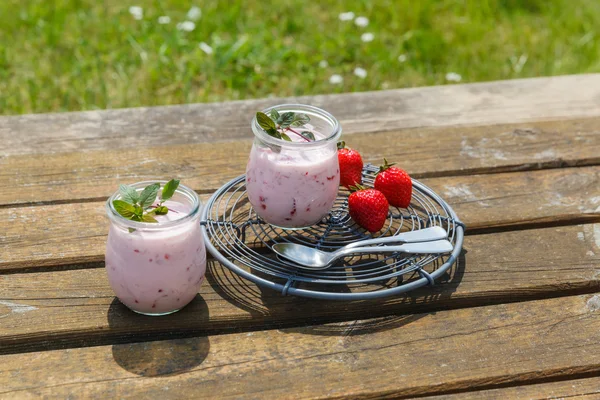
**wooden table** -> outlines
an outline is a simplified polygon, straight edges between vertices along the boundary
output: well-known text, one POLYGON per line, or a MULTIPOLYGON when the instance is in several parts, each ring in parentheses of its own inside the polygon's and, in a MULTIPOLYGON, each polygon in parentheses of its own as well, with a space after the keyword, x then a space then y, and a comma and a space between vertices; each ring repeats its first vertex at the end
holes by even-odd
POLYGON ((0 398, 56 397, 135 398, 227 397, 246 398, 377 398, 423 396, 438 399, 600 396, 600 268, 600 74, 336 95, 151 108, 0 117, 0 227, 0 398), (463 256, 447 281, 403 295, 376 301, 326 302, 282 296, 243 280, 211 259, 199 299, 177 314, 156 319, 128 312, 115 298, 107 282, 103 260, 107 226, 103 203, 119 183, 176 175, 206 198, 226 181, 243 173, 251 143, 250 118, 257 109, 283 102, 302 102, 324 107, 340 118, 348 144, 361 150, 366 162, 380 163, 383 157, 394 160, 445 198, 467 225, 463 256))

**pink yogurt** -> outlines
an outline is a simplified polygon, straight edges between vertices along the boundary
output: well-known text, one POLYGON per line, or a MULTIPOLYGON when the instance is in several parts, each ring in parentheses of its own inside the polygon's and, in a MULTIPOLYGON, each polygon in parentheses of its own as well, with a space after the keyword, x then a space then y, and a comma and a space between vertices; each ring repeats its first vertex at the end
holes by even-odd
POLYGON ((135 231, 130 233, 126 224, 111 223, 108 237, 105 261, 109 282, 119 300, 133 311, 151 315, 161 315, 177 311, 189 303, 196 295, 204 279, 206 268, 206 253, 197 216, 178 223, 169 223, 167 227, 162 228, 166 223, 177 220, 189 215, 192 210, 191 205, 169 200, 164 203, 170 210, 168 214, 156 217, 158 224, 140 223, 135 224, 149 227, 147 229, 138 227, 135 231))
MULTIPOLYGON (((337 150, 334 142, 326 145, 306 148, 288 146, 283 142, 279 153, 270 147, 261 145, 256 140, 250 154, 246 172, 246 183, 248 198, 256 213, 268 223, 285 228, 300 228, 314 225, 329 213, 337 197, 340 177, 337 150)), ((294 142, 301 143, 305 140, 290 132, 289 136, 294 142)), ((311 129, 318 140, 325 138, 317 132, 311 129)))

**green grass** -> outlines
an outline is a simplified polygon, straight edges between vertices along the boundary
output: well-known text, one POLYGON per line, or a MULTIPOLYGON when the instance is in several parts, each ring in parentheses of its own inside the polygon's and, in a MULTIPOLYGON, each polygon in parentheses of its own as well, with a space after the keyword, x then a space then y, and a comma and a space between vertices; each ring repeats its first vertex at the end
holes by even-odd
POLYGON ((199 0, 193 3, 202 9, 202 16, 193 32, 180 32, 175 23, 184 21, 191 3, 186 1, 160 0, 1 0, 0 5, 0 114, 96 109, 216 101, 271 96, 280 96, 372 90, 446 83, 446 73, 460 73, 463 82, 468 82, 600 71, 600 1, 596 0, 437 0, 317 1, 199 0), (364 29, 351 22, 340 22, 338 14, 346 11, 368 17, 371 23, 364 29), (144 19, 137 21, 128 11, 134 4, 143 7, 144 19), (215 52, 208 56, 197 46, 202 40, 212 46, 215 52), (341 86, 329 83, 331 74, 340 74, 345 78, 341 86), (352 73, 355 67, 363 67, 369 75, 363 80, 352 73), (376 38, 364 44, 359 37, 365 32, 372 32, 376 38), (171 24, 159 25, 156 19, 162 15, 171 16, 171 24), (319 68, 320 60, 327 60, 329 67, 319 68), (404 63, 397 61, 402 53, 407 57, 404 63))

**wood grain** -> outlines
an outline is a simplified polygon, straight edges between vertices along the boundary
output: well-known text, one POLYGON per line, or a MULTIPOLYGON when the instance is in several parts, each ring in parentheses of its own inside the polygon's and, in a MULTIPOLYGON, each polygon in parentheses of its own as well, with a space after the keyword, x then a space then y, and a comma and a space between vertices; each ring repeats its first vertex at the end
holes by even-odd
MULTIPOLYGON (((370 134, 358 133, 346 139, 350 146, 360 150, 365 161, 379 166, 385 158, 396 162, 416 178, 485 173, 600 164, 600 118, 536 122, 525 124, 411 129, 370 134)), ((120 184, 159 178, 179 177, 186 184, 202 193, 211 193, 231 179, 244 173, 251 142, 250 138, 222 143, 199 143, 161 147, 116 149, 13 156, 0 158, 0 186, 12 189, 0 192, 0 206, 76 202, 106 199, 120 184)))
POLYGON ((415 127, 500 124, 529 122, 537 120, 594 117, 600 116, 600 74, 591 74, 482 83, 406 89, 372 92, 276 99, 262 99, 221 103, 52 114, 13 116, 0 118, 0 141, 3 145, 1 155, 30 154, 92 150, 188 144, 248 137, 250 121, 255 112, 270 105, 293 102, 313 104, 327 109, 339 119, 346 134, 387 131, 415 127))
POLYGON ((463 221, 467 222, 467 228, 471 233, 502 229, 510 229, 558 224, 566 224, 587 221, 591 222, 600 221, 600 167, 585 167, 518 173, 509 173, 433 179, 424 181, 448 202, 463 221))
MULTIPOLYGON (((600 166, 590 167, 557 169, 544 171, 532 171, 486 175, 448 177, 427 179, 422 181, 448 201, 468 228, 467 232, 486 232, 500 229, 505 230, 600 221, 600 166)), ((0 225, 5 228, 0 240, 0 271, 19 271, 53 266, 68 265, 103 261, 108 224, 103 202, 84 203, 6 208, 0 214, 0 225)), ((203 200, 210 196, 203 194, 203 200)))
POLYGON ((544 393, 597 398, 600 340, 600 202, 600 74, 364 93, 182 106, 7 117, 0 117, 0 185, 7 188, 0 197, 0 338, 0 398, 59 397, 159 397, 332 398, 388 398, 443 395, 500 398, 544 393), (206 197, 228 179, 243 172, 250 144, 249 119, 258 108, 290 101, 316 104, 329 110, 340 119, 350 145, 362 150, 365 160, 378 163, 385 154, 447 199, 470 229, 460 261, 437 285, 384 300, 336 303, 286 297, 250 284, 211 260, 207 279, 195 301, 179 313, 158 319, 132 314, 113 297, 102 263, 107 226, 102 203, 118 183, 176 175, 206 197), (476 233, 524 229, 510 232, 472 235, 476 233))
POLYGON ((293 326, 396 314, 427 312, 450 308, 469 307, 600 291, 600 224, 520 231, 467 237, 464 246, 465 253, 456 267, 435 286, 377 301, 328 302, 281 296, 278 292, 260 288, 211 261, 207 281, 201 288, 199 297, 185 309, 174 315, 158 318, 144 317, 130 312, 115 299, 109 286, 104 268, 7 275, 0 275, 0 352, 4 353, 128 341, 146 338, 158 338, 228 332, 235 330, 254 330, 277 326, 293 326))
POLYGON ((195 338, 171 341, 95 347, 28 354, 5 355, 0 358, 0 377, 3 396, 65 397, 73 393, 83 397, 113 397, 124 398, 154 396, 159 393, 162 398, 198 397, 215 398, 243 397, 251 399, 350 398, 359 399, 411 397, 527 383, 532 381, 565 379, 571 376, 600 373, 600 299, 597 294, 545 300, 376 319, 350 321, 343 323, 195 338))
POLYGON ((445 395, 423 397, 424 400, 478 400, 482 399, 491 400, 522 399, 562 399, 593 400, 600 397, 600 378, 595 377, 584 379, 578 379, 536 384, 528 384, 520 386, 486 390, 467 392, 445 395))

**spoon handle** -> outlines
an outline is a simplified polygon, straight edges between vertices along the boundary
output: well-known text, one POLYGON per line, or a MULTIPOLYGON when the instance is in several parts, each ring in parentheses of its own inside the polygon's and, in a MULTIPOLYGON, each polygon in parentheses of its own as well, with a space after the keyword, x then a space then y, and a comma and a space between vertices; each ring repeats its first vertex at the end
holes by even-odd
POLYGON ((397 235, 380 238, 364 240, 358 241, 345 246, 344 249, 369 246, 377 244, 396 243, 409 243, 426 242, 438 240, 447 239, 447 231, 438 225, 434 227, 426 228, 407 232, 403 232, 397 235))
POLYGON ((337 258, 351 254, 362 253, 381 253, 400 252, 412 254, 442 254, 451 252, 453 249, 453 245, 447 240, 437 240, 428 242, 410 243, 394 246, 357 247, 354 248, 344 249, 340 251, 336 255, 337 258))

